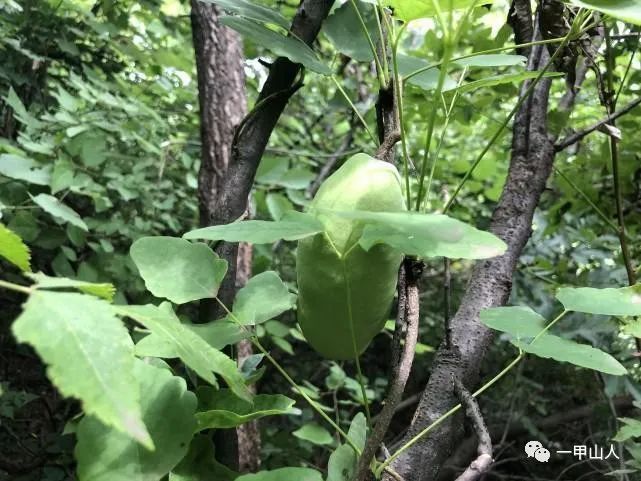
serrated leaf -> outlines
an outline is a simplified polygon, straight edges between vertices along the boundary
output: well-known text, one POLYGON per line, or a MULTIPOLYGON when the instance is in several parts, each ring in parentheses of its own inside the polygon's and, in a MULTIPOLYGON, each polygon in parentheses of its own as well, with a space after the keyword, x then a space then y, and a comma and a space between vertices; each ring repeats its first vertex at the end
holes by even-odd
POLYGON ((491 328, 499 331, 509 333, 517 339, 532 338, 538 335, 545 327, 546 323, 546 319, 528 307, 524 306, 504 306, 486 309, 480 311, 480 319, 482 323, 491 328))
POLYGON ((142 393, 142 410, 144 422, 148 427, 155 446, 153 451, 144 448, 90 416, 85 417, 79 424, 77 430, 78 441, 75 452, 75 456, 78 462, 78 476, 80 481, 159 481, 173 468, 177 465, 186 454, 195 429, 195 420, 194 415, 197 403, 195 395, 187 390, 185 380, 172 375, 170 371, 149 365, 138 360, 133 367, 133 374, 142 393))
POLYGON ((69 223, 85 231, 89 230, 87 226, 80 216, 72 209, 59 201, 56 197, 46 194, 39 194, 31 199, 46 212, 56 218, 69 223))
POLYGON ((43 166, 30 159, 16 155, 10 154, 2 154, 0 157, 0 175, 15 179, 26 181, 26 182, 39 185, 49 185, 51 178, 51 170, 49 166, 43 166))
MULTIPOLYGON (((223 319, 203 324, 182 324, 187 328, 205 340, 211 346, 215 349, 220 350, 229 345, 235 344, 241 340, 250 337, 250 333, 241 329, 236 323, 223 319)), ((151 333, 138 342, 135 347, 135 352, 137 356, 145 357, 178 358, 179 354, 174 343, 162 336, 151 333)))
POLYGON ((291 293, 275 271, 266 271, 251 278, 242 289, 240 289, 235 298, 232 311, 237 321, 244 325, 255 325, 269 320, 296 306, 296 296, 291 293))
POLYGON ((213 3, 221 7, 226 11, 234 13, 242 17, 268 24, 272 24, 280 26, 288 30, 290 26, 290 22, 277 11, 256 3, 245 0, 199 0, 205 3, 213 3))
POLYGON ((19 268, 23 271, 27 272, 31 271, 30 261, 31 257, 30 251, 28 247, 17 234, 7 228, 4 224, 0 223, 0 256, 19 268))
POLYGON ((423 214, 412 212, 375 212, 353 211, 351 212, 335 212, 335 215, 362 220, 365 224, 359 243, 366 251, 378 244, 386 244, 407 255, 413 255, 425 258, 442 256, 452 258, 477 259, 491 258, 502 254, 507 248, 506 244, 494 235, 447 216, 438 214, 423 214))
POLYGON ((530 343, 517 340, 511 340, 513 344, 525 352, 545 358, 550 358, 562 362, 567 362, 582 367, 614 375, 626 375, 628 370, 609 354, 602 351, 591 346, 577 343, 573 341, 549 334, 545 334, 540 337, 534 342, 530 343))
POLYGON ((210 346, 207 342, 195 333, 184 326, 175 315, 167 303, 160 307, 152 305, 138 306, 113 306, 120 315, 128 316, 141 324, 153 333, 171 344, 181 360, 200 377, 213 385, 217 385, 216 380, 212 372, 221 376, 237 396, 251 402, 252 396, 245 384, 244 379, 238 369, 235 362, 226 355, 210 346))
POLYGON ((289 467, 287 468, 282 468, 270 471, 263 471, 256 473, 243 475, 237 478, 236 481, 322 481, 321 475, 318 471, 308 468, 289 467))
POLYGON ((327 65, 320 61, 312 49, 296 37, 286 36, 268 28, 262 24, 256 22, 245 18, 225 16, 219 19, 222 24, 231 28, 239 32, 242 36, 263 47, 280 57, 285 57, 295 63, 299 63, 311 70, 324 75, 331 75, 332 71, 327 65))
POLYGON ((307 423, 292 433, 296 437, 317 445, 325 445, 332 444, 333 438, 329 432, 323 427, 315 423, 307 423))
POLYGON ((293 408, 294 400, 279 394, 274 395, 262 394, 255 395, 252 403, 239 398, 229 390, 224 389, 218 390, 207 387, 198 390, 199 407, 196 417, 198 425, 197 430, 230 428, 267 416, 275 415, 292 414, 296 412, 293 408))
POLYGON ((241 221, 219 226, 215 226, 198 229, 184 234, 182 238, 189 239, 223 240, 229 242, 248 242, 256 244, 272 243, 282 239, 290 241, 302 239, 323 231, 323 225, 312 215, 293 211, 285 214, 281 220, 272 222, 256 220, 241 221))
POLYGON ((48 366, 47 375, 63 395, 80 399, 85 413, 96 416, 104 423, 121 431, 148 447, 152 447, 153 443, 141 418, 139 386, 132 374, 134 363, 133 344, 126 328, 116 316, 108 303, 93 297, 75 293, 64 293, 45 291, 35 291, 26 302, 23 312, 13 324, 12 330, 18 341, 30 344, 48 366))
POLYGON ((104 299, 108 301, 112 301, 116 290, 112 284, 108 283, 93 283, 60 277, 51 277, 39 272, 40 273, 29 274, 29 276, 34 282, 33 288, 40 289, 46 289, 69 288, 77 289, 87 294, 90 294, 104 299))
POLYGON ((227 271, 227 262, 221 259, 206 245, 202 243, 192 243, 179 238, 159 236, 159 237, 143 237, 132 244, 130 251, 131 256, 145 282, 146 287, 154 296, 168 299, 177 304, 181 304, 192 301, 207 298, 214 298, 227 271))
POLYGON ((595 314, 619 316, 636 316, 641 315, 641 283, 633 286, 620 288, 603 288, 603 289, 584 287, 580 288, 560 288, 557 292, 556 297, 564 306, 566 310, 595 314))
POLYGON ((620 418, 618 419, 626 425, 621 426, 619 430, 613 439, 613 441, 618 442, 623 442, 636 437, 641 437, 641 421, 635 419, 629 418, 620 418))
POLYGON ((641 25, 641 4, 636 0, 569 0, 570 3, 578 6, 597 10, 618 19, 639 25, 641 25))

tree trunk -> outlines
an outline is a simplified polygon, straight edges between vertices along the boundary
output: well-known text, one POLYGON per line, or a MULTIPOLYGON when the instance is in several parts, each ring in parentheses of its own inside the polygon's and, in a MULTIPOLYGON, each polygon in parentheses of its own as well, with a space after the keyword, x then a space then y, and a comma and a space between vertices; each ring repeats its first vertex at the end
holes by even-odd
MULTIPOLYGON (((400 445, 404 444, 458 403, 452 380, 457 378, 470 387, 477 384, 484 354, 493 338, 492 332, 478 321, 481 309, 506 304, 511 291, 512 279, 520 255, 531 233, 532 218, 551 171, 555 153, 553 143, 547 129, 547 116, 550 80, 542 79, 535 88, 530 98, 523 103, 514 121, 510 168, 504 189, 493 214, 490 230, 508 244, 505 255, 477 263, 458 311, 451 321, 451 347, 441 344, 434 361, 431 375, 409 429, 400 445)), ((462 415, 449 418, 396 459, 392 467, 407 481, 433 481, 462 435, 462 415)), ((549 56, 545 47, 538 46, 531 49, 528 70, 539 70, 547 63, 549 56)), ((519 36, 532 28, 532 18, 527 13, 519 19, 510 19, 519 36)), ((513 8, 513 12, 527 12, 527 8, 513 8)), ((514 2, 525 5, 529 0, 514 2)), ((522 94, 529 83, 521 89, 522 94)))
MULTIPOLYGON (((213 4, 192 0, 191 22, 198 78, 201 140, 201 162, 198 181, 200 225, 206 226, 228 222, 217 214, 217 206, 223 187, 234 170, 231 153, 235 129, 247 113, 242 43, 240 37, 233 31, 219 24, 218 20, 219 12, 213 4)), ((232 469, 239 469, 239 459, 258 458, 260 449, 260 442, 257 429, 253 438, 246 438, 240 447, 235 429, 216 431, 215 436, 217 458, 232 469)), ((220 299, 227 305, 231 305, 236 289, 238 245, 223 243, 216 250, 219 256, 228 262, 228 273, 219 293, 220 299)), ((206 322, 219 317, 220 312, 215 302, 207 301, 201 304, 201 321, 206 322)), ((251 261, 251 250, 247 250, 250 259, 243 255, 241 267, 243 282, 250 275, 251 261)))

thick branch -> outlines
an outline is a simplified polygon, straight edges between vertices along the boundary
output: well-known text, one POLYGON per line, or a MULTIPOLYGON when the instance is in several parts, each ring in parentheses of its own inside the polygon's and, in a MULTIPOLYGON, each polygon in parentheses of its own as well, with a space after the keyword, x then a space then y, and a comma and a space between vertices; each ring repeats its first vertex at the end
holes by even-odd
POLYGON ((419 312, 419 304, 418 277, 422 268, 420 264, 411 259, 406 259, 399 270, 398 295, 398 310, 394 335, 392 343, 393 347, 392 364, 388 392, 383 409, 378 415, 375 425, 368 439, 359 462, 356 479, 358 481, 364 481, 369 471, 369 465, 382 443, 398 404, 400 401, 411 370, 418 336, 419 312))
MULTIPOLYGON (((225 182, 220 187, 215 202, 209 212, 210 217, 203 222, 210 225, 226 224, 240 218, 245 212, 249 195, 258 166, 272 132, 289 99, 302 85, 299 78, 302 67, 286 58, 280 57, 271 65, 269 75, 254 107, 237 128, 231 149, 231 157, 230 164, 234 166, 225 177, 225 182)), ((302 0, 292 23, 290 33, 311 46, 318 34, 335 0, 302 0)), ((223 302, 230 303, 234 295, 234 273, 229 272, 219 291, 219 296, 223 302)), ((238 247, 234 244, 222 243, 216 250, 221 257, 229 260, 230 271, 236 264, 231 260, 236 258, 238 247)), ((227 115, 231 115, 234 111, 233 105, 227 115)))
POLYGON ((454 381, 456 392, 462 404, 465 408, 466 416, 471 420, 478 439, 478 445, 477 450, 478 456, 470 465, 455 481, 475 481, 488 471, 492 464, 493 458, 492 442, 486 425, 483 419, 481 411, 475 399, 467 389, 463 385, 460 380, 456 379, 454 381))
MULTIPOLYGON (((490 230, 507 243, 507 251, 501 256, 477 263, 460 306, 451 322, 451 350, 442 342, 434 361, 432 373, 411 425, 402 443, 412 438, 454 406, 457 400, 451 381, 452 377, 459 379, 467 385, 473 385, 478 381, 479 369, 486 350, 492 339, 492 333, 478 320, 481 309, 502 305, 508 300, 518 259, 530 235, 533 215, 552 168, 554 150, 546 125, 550 80, 542 79, 536 86, 530 99, 523 103, 514 121, 511 158, 508 177, 500 199, 493 214, 490 230)), ((407 481, 433 480, 461 435, 460 417, 455 416, 448 419, 397 458, 392 466, 407 481)), ((532 48, 528 69, 539 70, 549 59, 548 51, 539 46, 532 48)))
POLYGON ((600 129, 604 126, 611 123, 620 117, 628 113, 635 108, 641 103, 641 97, 630 102, 626 106, 589 127, 573 134, 555 143, 554 147, 556 152, 561 151, 570 146, 577 143, 590 134, 600 129))

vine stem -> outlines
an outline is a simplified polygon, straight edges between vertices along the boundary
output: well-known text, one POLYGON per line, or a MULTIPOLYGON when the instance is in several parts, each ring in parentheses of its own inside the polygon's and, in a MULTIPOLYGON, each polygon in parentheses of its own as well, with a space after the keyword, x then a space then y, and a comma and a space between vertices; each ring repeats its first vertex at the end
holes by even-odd
POLYGON ((343 437, 348 445, 355 451, 357 455, 361 456, 361 450, 355 444, 344 430, 325 413, 320 406, 306 394, 287 372, 271 355, 260 342, 255 334, 250 331, 228 308, 217 296, 216 301, 232 320, 242 329, 251 335, 250 340, 255 347, 261 351, 261 352, 295 390, 319 415, 343 437))
MULTIPOLYGON (((423 437, 452 415, 459 411, 463 405, 459 403, 452 408, 437 419, 402 446, 391 456, 377 467, 375 474, 378 478, 386 468, 405 451, 411 447, 423 437)), ((519 348, 519 354, 500 372, 485 384, 472 394, 473 399, 477 397, 487 390, 507 374, 525 357, 525 353, 519 348)), ((569 311, 565 310, 560 314, 540 331, 532 340, 529 344, 534 343, 565 316, 569 311)))
POLYGON ((2 280, 0 280, 0 287, 1 287, 18 292, 20 292, 29 295, 32 293, 32 289, 28 287, 2 280))
POLYGON ((367 123, 360 112, 356 107, 343 88, 340 84, 338 80, 335 75, 332 75, 331 78, 339 91, 343 96, 346 100, 356 115, 371 139, 377 146, 379 143, 377 139, 373 134, 369 128, 367 123))

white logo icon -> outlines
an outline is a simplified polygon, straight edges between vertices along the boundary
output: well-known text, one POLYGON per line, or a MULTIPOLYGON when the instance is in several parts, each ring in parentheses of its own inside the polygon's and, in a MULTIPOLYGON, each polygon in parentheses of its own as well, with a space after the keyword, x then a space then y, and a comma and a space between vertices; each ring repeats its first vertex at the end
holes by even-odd
POLYGON ((550 453, 540 442, 536 441, 529 441, 525 446, 524 450, 529 458, 534 457, 537 461, 542 462, 547 462, 550 458, 550 453))
POLYGON ((534 457, 537 450, 543 448, 543 446, 540 442, 536 441, 529 441, 525 446, 525 451, 528 456, 528 458, 533 457, 534 457))
POLYGON ((550 458, 550 451, 545 448, 541 448, 537 449, 534 455, 535 459, 540 462, 544 462, 547 463, 550 458))

